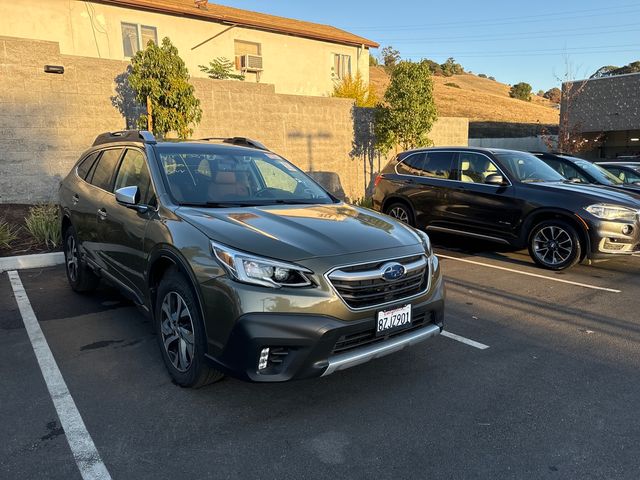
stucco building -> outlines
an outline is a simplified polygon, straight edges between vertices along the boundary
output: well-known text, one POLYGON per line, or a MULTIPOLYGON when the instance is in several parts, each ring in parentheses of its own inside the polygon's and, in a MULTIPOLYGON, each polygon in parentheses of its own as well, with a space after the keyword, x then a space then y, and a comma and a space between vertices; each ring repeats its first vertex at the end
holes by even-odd
POLYGON ((629 74, 563 83, 563 98, 561 106, 561 128, 568 128, 570 132, 578 133, 593 141, 592 146, 583 156, 594 159, 614 158, 640 155, 640 73, 629 74))
POLYGON ((369 78, 369 49, 378 47, 378 43, 331 26, 269 15, 208 3, 204 0, 0 0, 0 36, 59 42, 61 54, 116 60, 128 60, 150 40, 157 42, 168 36, 178 49, 193 77, 205 77, 198 65, 206 65, 215 58, 223 57, 233 61, 237 73, 244 73, 247 81, 274 84, 277 93, 319 96, 327 95, 332 89, 336 79, 359 72, 367 83, 369 78))

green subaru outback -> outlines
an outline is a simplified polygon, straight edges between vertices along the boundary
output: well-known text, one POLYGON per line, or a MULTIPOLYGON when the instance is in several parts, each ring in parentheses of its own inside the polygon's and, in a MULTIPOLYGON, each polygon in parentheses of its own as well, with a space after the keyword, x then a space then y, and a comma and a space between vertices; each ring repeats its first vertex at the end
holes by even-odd
POLYGON ((426 234, 389 217, 339 201, 293 165, 257 142, 242 138, 161 143, 146 131, 127 131, 101 134, 62 182, 59 191, 67 277, 74 291, 85 292, 95 288, 101 278, 116 286, 152 318, 162 356, 170 374, 180 386, 197 387, 221 378, 225 373, 250 381, 281 381, 326 375, 394 352, 441 333, 443 324, 444 290, 439 264, 426 234))

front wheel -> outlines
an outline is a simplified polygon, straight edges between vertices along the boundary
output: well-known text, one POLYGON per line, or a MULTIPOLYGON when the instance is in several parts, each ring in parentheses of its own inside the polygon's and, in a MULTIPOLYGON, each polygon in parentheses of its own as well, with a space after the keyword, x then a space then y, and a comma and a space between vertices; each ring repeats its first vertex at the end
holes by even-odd
POLYGON ((566 222, 561 220, 549 220, 540 223, 533 228, 529 237, 529 252, 532 259, 539 265, 545 268, 553 270, 563 270, 571 267, 580 261, 582 254, 582 245, 578 234, 573 226, 566 222))
POLYGON ((178 271, 171 270, 161 280, 157 293, 155 311, 155 321, 158 343, 165 364, 173 380, 179 385, 185 387, 197 388, 221 379, 224 375, 208 366, 205 359, 206 345, 206 337, 201 313, 196 297, 187 278, 178 271))

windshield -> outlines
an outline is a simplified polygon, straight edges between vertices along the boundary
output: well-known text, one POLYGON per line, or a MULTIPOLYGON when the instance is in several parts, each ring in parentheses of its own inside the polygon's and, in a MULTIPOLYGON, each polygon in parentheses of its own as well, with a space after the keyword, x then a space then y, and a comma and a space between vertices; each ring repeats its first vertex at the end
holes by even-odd
POLYGON ((229 206, 269 205, 281 203, 285 204, 328 204, 334 201, 322 188, 301 171, 287 161, 273 153, 238 149, 216 149, 209 146, 196 146, 188 150, 183 147, 157 149, 159 160, 171 194, 178 203, 184 205, 229 206))
POLYGON ((625 183, 614 175, 603 168, 588 161, 580 159, 576 159, 572 161, 576 164, 575 165, 582 169, 595 178, 597 182, 606 185, 621 185, 625 183))
POLYGON ((499 152, 495 154, 515 180, 525 183, 534 182, 559 182, 565 180, 562 176, 540 159, 531 154, 523 152, 499 152))

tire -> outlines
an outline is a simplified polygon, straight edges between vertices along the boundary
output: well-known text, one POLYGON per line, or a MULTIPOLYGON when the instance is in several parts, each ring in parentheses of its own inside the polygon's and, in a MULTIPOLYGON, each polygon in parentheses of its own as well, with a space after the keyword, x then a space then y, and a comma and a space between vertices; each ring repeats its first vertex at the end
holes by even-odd
POLYGON ((567 222, 562 220, 557 219, 544 221, 536 225, 532 230, 529 236, 528 248, 531 258, 541 267, 552 270, 563 270, 571 267, 578 263, 582 257, 582 246, 580 238, 575 228, 567 222))
POLYGON ((411 208, 407 206, 407 204, 400 202, 395 202, 388 206, 385 211, 386 214, 411 226, 415 226, 415 222, 411 208))
POLYGON ((73 226, 69 226, 64 233, 64 245, 65 265, 66 273, 69 284, 74 291, 80 293, 84 293, 92 291, 96 289, 99 283, 100 279, 86 264, 82 259, 79 253, 78 246, 78 241, 76 232, 73 226))
POLYGON ((171 268, 162 278, 157 291, 154 320, 155 328, 159 347, 166 367, 174 382, 182 387, 198 388, 221 379, 224 375, 207 364, 205 359, 206 347, 206 335, 198 301, 188 279, 181 272, 171 268), (176 312, 180 312, 176 319, 176 312))

